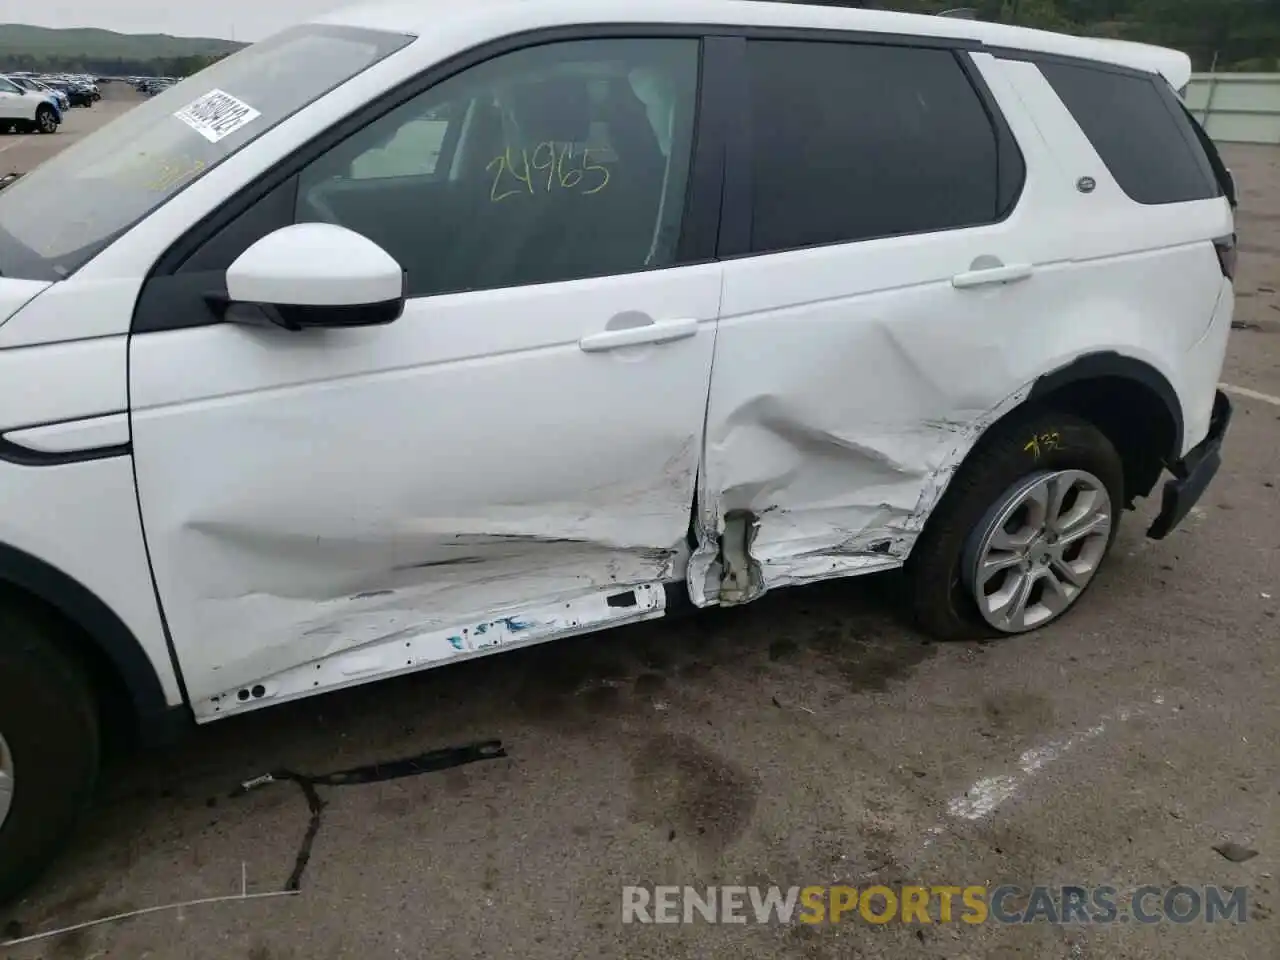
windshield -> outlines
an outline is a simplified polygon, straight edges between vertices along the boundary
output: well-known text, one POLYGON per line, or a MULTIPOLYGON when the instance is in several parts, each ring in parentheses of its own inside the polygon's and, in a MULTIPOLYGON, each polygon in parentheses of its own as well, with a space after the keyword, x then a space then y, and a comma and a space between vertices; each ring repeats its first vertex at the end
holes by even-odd
POLYGON ((41 280, 60 280, 81 267, 109 243, 207 171, 313 101, 413 41, 410 36, 359 29, 304 24, 237 52, 144 102, 42 164, 0 192, 0 275, 41 280))

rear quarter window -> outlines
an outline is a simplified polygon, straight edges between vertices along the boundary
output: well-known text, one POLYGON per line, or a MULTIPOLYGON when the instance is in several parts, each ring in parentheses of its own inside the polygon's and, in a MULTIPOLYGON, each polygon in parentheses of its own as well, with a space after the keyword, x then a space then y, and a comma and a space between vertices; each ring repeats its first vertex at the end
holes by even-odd
POLYGON ((1180 107, 1173 90, 1159 78, 1073 64, 1041 62, 1038 67, 1073 116, 1121 188, 1135 202, 1152 205, 1197 201, 1223 196, 1209 160, 1180 107))

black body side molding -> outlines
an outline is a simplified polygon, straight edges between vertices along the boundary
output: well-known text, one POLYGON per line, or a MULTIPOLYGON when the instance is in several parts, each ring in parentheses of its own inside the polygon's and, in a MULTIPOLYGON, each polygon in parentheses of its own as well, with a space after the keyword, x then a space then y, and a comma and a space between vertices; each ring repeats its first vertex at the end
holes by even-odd
POLYGON ((131 456, 131 443, 81 450, 52 452, 36 450, 16 443, 0 435, 0 461, 31 467, 55 466, 131 456))
POLYGON ((151 662, 133 633, 104 602, 78 582, 47 563, 11 546, 0 544, 0 582, 7 582, 42 600, 80 628, 111 664, 125 687, 140 739, 145 742, 164 742, 194 722, 184 706, 170 706, 151 662))
POLYGON ((1112 351, 1104 351, 1085 355, 1058 369, 1036 379, 1027 401, 1039 400, 1075 382, 1106 378, 1130 380, 1144 386, 1161 399, 1167 409, 1174 427, 1172 447, 1165 455, 1168 463, 1180 460, 1185 428, 1181 406, 1176 392, 1164 375, 1148 364, 1112 351))

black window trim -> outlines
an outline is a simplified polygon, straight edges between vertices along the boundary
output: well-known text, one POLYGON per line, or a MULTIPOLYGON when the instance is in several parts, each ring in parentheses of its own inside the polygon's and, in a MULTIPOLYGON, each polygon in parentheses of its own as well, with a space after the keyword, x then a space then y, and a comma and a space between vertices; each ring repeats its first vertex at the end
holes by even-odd
POLYGON ((985 45, 981 51, 1002 60, 1033 63, 1037 65, 1045 63, 1077 67, 1084 67, 1133 78, 1157 79, 1169 86, 1167 79, 1158 72, 1091 58, 989 45, 985 45))
POLYGON ((1164 104, 1201 170, 1212 187, 1218 191, 1216 197, 1224 197, 1226 192, 1215 167, 1213 159, 1201 141, 1194 125, 1194 120, 1170 84, 1163 78, 1151 78, 1161 100, 1164 104))
POLYGON ((738 74, 733 85, 741 91, 738 123, 730 138, 725 183, 725 218, 735 217, 731 232, 722 225, 722 243, 717 256, 722 261, 789 254, 799 251, 859 245, 880 240, 914 236, 930 236, 996 226, 1008 220, 1017 209, 1025 188, 1027 173, 1025 157, 992 92, 970 54, 991 51, 980 42, 957 38, 903 36, 866 32, 763 27, 749 27, 726 31, 743 40, 740 53, 731 64, 738 74), (997 170, 997 197, 1002 203, 996 219, 926 230, 826 242, 759 252, 749 250, 753 203, 750 154, 750 125, 751 110, 745 46, 751 41, 775 41, 779 40, 948 50, 952 53, 991 123, 996 142, 997 170), (1015 178, 1007 186, 1004 167, 1016 156, 1015 178))
POLYGON ((309 140, 247 184, 177 238, 158 259, 146 276, 136 303, 130 333, 137 334, 209 326, 220 322, 204 311, 193 315, 195 289, 202 281, 204 293, 225 295, 225 278, 214 271, 189 275, 189 281, 172 283, 172 293, 153 282, 178 277, 180 268, 203 246, 275 190, 296 188, 298 174, 310 163, 348 137, 449 78, 497 57, 539 46, 585 40, 695 39, 700 42, 698 99, 694 119, 694 135, 684 211, 675 262, 659 267, 641 268, 619 276, 714 262, 721 221, 722 179, 726 163, 724 140, 731 126, 722 117, 734 102, 732 87, 724 84, 726 47, 716 29, 700 24, 643 24, 622 23, 565 26, 524 31, 476 46, 438 63, 378 97, 309 140))
POLYGON ((1017 207, 1025 188, 1027 176, 1026 158, 1016 137, 978 65, 968 53, 957 51, 957 57, 962 69, 977 92, 995 132, 997 141, 997 182, 998 218, 992 223, 1003 223, 1017 207), (1012 164, 1013 170, 1007 169, 1012 164))
POLYGON ((1238 207, 1237 189, 1232 174, 1216 144, 1180 97, 1175 104, 1186 120, 1204 152, 1223 195, 1234 209, 1238 207))
MULTIPOLYGON (((900 236, 925 235, 1000 225, 1016 212, 1027 182, 1025 157, 994 96, 969 53, 981 52, 1002 60, 1061 63, 1168 83, 1160 73, 1100 60, 1007 47, 971 38, 898 34, 876 31, 764 25, 618 22, 544 28, 512 34, 471 48, 435 65, 327 129, 270 168, 177 238, 151 268, 142 286, 144 292, 152 279, 172 276, 203 245, 264 197, 287 184, 312 160, 364 126, 453 75, 501 55, 544 44, 591 39, 692 38, 702 42, 692 158, 676 266, 859 243, 900 236), (751 213, 749 149, 749 107, 746 96, 746 42, 753 40, 785 40, 944 49, 953 53, 996 129, 1000 197, 1009 197, 1002 216, 989 222, 759 253, 749 252, 751 213), (1018 157, 1016 187, 1008 188, 1004 181, 1004 158, 1018 157)), ((183 321, 181 304, 158 302, 144 311, 140 295, 131 334, 209 325, 212 320, 183 321)), ((190 290, 180 299, 189 303, 190 290)))

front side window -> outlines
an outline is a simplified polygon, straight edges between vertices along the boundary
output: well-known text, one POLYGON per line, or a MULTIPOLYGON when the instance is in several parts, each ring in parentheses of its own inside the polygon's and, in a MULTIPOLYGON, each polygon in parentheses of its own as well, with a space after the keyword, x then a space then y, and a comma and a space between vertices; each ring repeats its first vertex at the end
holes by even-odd
POLYGON ((951 50, 838 42, 756 41, 748 44, 751 115, 753 194, 752 252, 768 252, 992 223, 1001 216, 1000 155, 996 131, 982 101, 951 50))
POLYGON ((410 295, 418 296, 609 275, 671 265, 675 257, 690 163, 700 44, 696 39, 598 39, 547 44, 503 55, 451 77, 382 116, 313 162, 299 176, 296 219, 329 222, 349 227, 382 245, 407 270, 410 295))
POLYGON ((208 170, 315 100, 413 41, 403 34, 305 24, 243 49, 138 106, 58 154, 0 192, 0 275, 53 281, 70 275, 116 238, 208 170))

